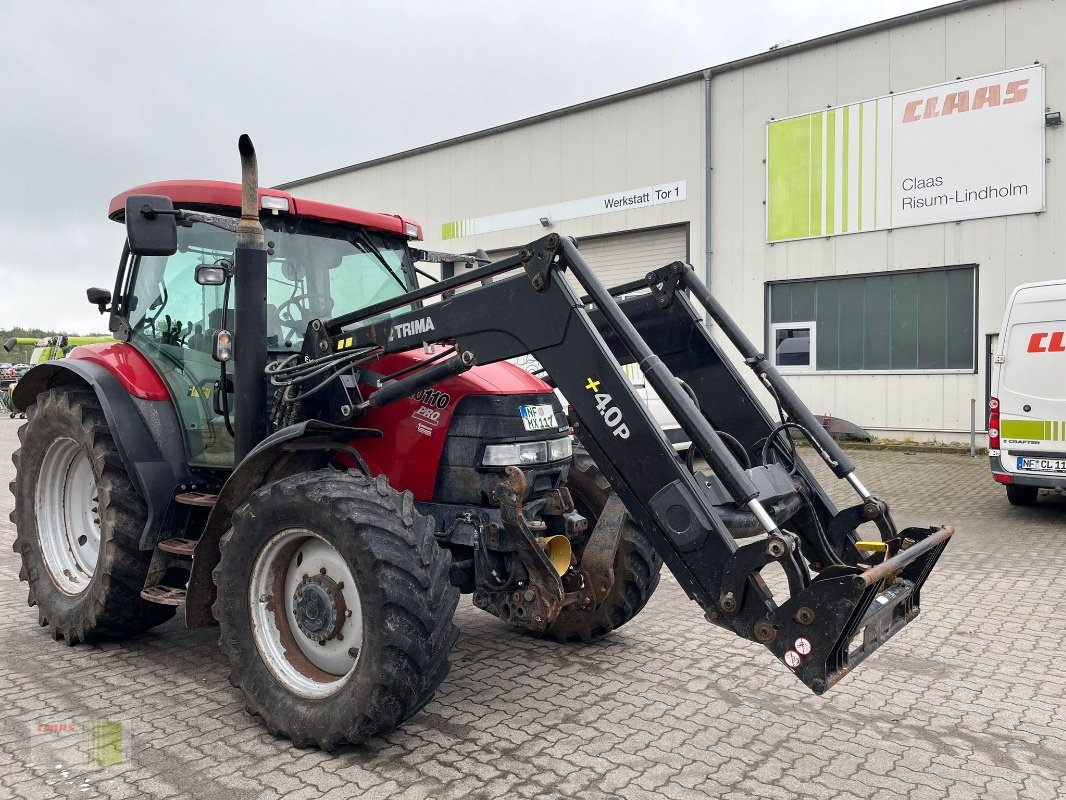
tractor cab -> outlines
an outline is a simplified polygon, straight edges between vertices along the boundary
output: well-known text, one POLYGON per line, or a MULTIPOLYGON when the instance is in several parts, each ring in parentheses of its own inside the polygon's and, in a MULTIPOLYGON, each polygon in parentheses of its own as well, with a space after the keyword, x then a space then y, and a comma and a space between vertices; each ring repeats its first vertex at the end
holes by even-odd
MULTIPOLYGON (((181 220, 177 227, 177 250, 171 255, 125 255, 111 309, 111 330, 127 332, 128 339, 159 373, 176 402, 191 467, 231 468, 234 460, 231 405, 233 358, 219 359, 218 344, 234 334, 233 267, 236 233, 202 221, 181 220)), ((266 346, 273 359, 300 351, 309 320, 362 309, 418 288, 408 239, 420 236, 419 226, 402 218, 298 200, 285 193, 262 190, 260 201, 267 253, 266 346)), ((170 197, 176 208, 199 210, 236 218, 240 215, 240 184, 200 181, 158 183, 134 188, 111 201, 111 218, 122 222, 126 197, 149 192, 170 197)))

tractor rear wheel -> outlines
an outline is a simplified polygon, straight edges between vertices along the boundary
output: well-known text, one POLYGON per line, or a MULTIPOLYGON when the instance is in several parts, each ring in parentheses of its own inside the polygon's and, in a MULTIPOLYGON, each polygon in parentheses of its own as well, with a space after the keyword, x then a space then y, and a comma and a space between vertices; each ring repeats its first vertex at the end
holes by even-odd
MULTIPOLYGON (((615 582, 609 594, 598 607, 587 611, 572 607, 565 610, 547 628, 536 635, 564 642, 581 640, 586 642, 605 636, 635 617, 645 606, 658 585, 662 561, 639 527, 627 515, 620 539, 614 566, 615 582)), ((590 523, 582 540, 571 542, 578 561, 600 515, 612 492, 611 486, 583 447, 575 447, 566 485, 570 492, 576 508, 590 523)))
POLYGON ((10 485, 16 504, 10 518, 17 528, 14 550, 22 556, 20 579, 29 582, 29 606, 38 606, 40 626, 50 626, 53 637, 72 644, 92 638, 124 636, 143 632, 173 617, 176 608, 144 602, 140 597, 152 555, 138 547, 147 517, 147 508, 121 462, 100 403, 93 391, 79 388, 57 388, 41 394, 28 410, 28 422, 18 430, 21 447, 12 456, 17 475, 10 485))
POLYGON ((459 593, 449 582, 450 554, 436 544, 431 520, 415 511, 412 494, 391 489, 383 475, 374 480, 355 470, 346 473, 330 469, 296 474, 260 488, 233 516, 233 528, 223 536, 221 560, 214 574, 218 594, 213 613, 221 628, 220 646, 231 664, 230 682, 242 691, 249 712, 261 718, 272 733, 290 738, 299 747, 314 745, 327 750, 389 732, 426 705, 449 671, 449 654, 459 634, 452 620, 459 593))

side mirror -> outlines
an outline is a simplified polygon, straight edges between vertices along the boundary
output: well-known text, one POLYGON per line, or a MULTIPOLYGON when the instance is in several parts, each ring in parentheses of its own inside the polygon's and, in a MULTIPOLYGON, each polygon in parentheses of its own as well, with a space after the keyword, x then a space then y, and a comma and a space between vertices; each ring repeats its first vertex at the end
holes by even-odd
POLYGON ((108 304, 111 302, 111 292, 105 289, 94 287, 86 289, 86 294, 89 302, 97 306, 100 313, 102 314, 106 313, 108 304))
POLYGON ((215 286, 222 285, 226 282, 227 276, 227 268, 222 265, 214 264, 210 265, 206 264, 201 264, 196 267, 195 274, 195 280, 197 284, 205 286, 215 286))
POLYGON ((12 337, 5 341, 4 347, 5 351, 10 352, 17 346, 17 338, 12 337))
POLYGON ((169 197, 153 195, 132 195, 127 198, 125 208, 125 219, 128 241, 131 253, 140 256, 171 255, 177 251, 177 224, 172 201, 169 197))

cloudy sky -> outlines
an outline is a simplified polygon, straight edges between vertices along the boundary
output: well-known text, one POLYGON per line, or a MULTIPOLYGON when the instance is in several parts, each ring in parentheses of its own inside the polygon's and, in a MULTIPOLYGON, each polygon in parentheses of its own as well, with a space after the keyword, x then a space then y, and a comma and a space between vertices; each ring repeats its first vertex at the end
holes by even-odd
POLYGON ((237 179, 236 138, 249 131, 258 147, 263 184, 274 184, 576 103, 751 54, 937 4, 920 0, 610 0, 482 1, 218 2, 143 3, 130 0, 91 3, 0 1, 0 328, 17 325, 81 332, 106 330, 106 323, 84 299, 86 286, 111 287, 123 237, 122 227, 105 219, 108 199, 128 186, 169 177, 237 179))

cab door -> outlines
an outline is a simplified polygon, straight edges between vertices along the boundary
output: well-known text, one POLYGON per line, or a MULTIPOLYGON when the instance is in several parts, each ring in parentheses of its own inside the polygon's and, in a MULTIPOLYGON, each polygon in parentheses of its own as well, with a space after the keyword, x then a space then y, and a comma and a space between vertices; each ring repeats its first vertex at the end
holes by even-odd
MULTIPOLYGON (((195 269, 201 264, 213 264, 232 259, 235 242, 235 234, 200 223, 178 227, 178 250, 171 256, 144 256, 135 258, 123 306, 130 329, 130 342, 151 361, 169 388, 182 426, 189 465, 210 468, 233 468, 234 444, 223 416, 216 411, 216 385, 220 379, 221 365, 212 358, 212 346, 215 333, 224 328, 232 331, 232 310, 223 318, 224 286, 200 286, 195 280, 195 269)), ((233 361, 227 367, 229 376, 233 375, 233 361)))

